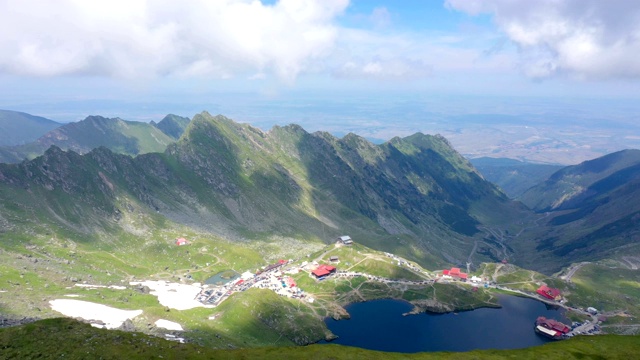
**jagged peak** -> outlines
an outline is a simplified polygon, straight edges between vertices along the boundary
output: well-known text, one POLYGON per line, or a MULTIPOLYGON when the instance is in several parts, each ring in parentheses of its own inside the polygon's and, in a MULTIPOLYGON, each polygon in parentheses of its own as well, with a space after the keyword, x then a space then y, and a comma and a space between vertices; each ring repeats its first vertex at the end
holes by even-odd
POLYGON ((370 148, 368 149, 379 147, 365 138, 361 136, 354 133, 350 132, 339 140, 343 145, 354 148, 370 148))
POLYGON ((54 155, 65 153, 66 152, 59 147, 55 145, 51 145, 44 153, 45 156, 49 156, 54 155))
POLYGON ((266 133, 269 135, 286 134, 290 134, 298 136, 303 136, 308 135, 308 132, 301 126, 297 124, 294 123, 283 126, 275 125, 266 133))
POLYGON ((113 118, 109 118, 99 115, 91 115, 87 117, 83 120, 79 122, 93 122, 104 123, 113 122, 126 121, 118 117, 113 118))
POLYGON ((185 117, 170 113, 166 115, 160 122, 164 121, 181 120, 190 120, 190 118, 189 117, 185 117))
POLYGON ((332 142, 337 142, 339 139, 337 137, 330 133, 326 131, 317 131, 313 133, 312 134, 312 135, 332 142))

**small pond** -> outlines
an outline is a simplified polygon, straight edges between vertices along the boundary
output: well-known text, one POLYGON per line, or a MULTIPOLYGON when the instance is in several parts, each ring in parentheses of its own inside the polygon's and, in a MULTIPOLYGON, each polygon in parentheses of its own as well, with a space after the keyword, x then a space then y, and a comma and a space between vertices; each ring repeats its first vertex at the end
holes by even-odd
POLYGON ((238 279, 240 276, 240 274, 232 270, 224 270, 212 276, 205 281, 205 284, 214 285, 223 285, 231 281, 238 279))

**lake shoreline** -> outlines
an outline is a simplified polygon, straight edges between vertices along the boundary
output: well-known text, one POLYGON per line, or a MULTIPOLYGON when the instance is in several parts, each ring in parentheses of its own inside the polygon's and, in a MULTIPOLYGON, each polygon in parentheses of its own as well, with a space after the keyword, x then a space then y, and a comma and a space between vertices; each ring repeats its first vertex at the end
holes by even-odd
POLYGON ((334 336, 319 342, 321 345, 331 343, 359 347, 372 350, 410 353, 428 351, 467 351, 486 348, 521 348, 544 344, 549 341, 534 333, 533 324, 537 316, 545 316, 564 320, 564 309, 548 309, 545 303, 531 298, 500 295, 501 308, 485 307, 442 313, 426 312, 413 313, 409 307, 415 307, 412 303, 403 299, 385 298, 351 303, 345 307, 352 320, 347 322, 325 318, 326 326, 334 336), (460 345, 442 334, 451 333, 466 339, 460 345), (501 336, 492 336, 488 333, 501 334, 501 336), (502 343, 500 338, 506 338, 502 343))

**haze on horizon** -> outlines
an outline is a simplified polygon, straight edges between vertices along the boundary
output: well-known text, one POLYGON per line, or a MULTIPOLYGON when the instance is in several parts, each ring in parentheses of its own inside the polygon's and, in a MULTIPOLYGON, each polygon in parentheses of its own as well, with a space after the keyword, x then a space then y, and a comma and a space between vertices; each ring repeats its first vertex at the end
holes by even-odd
POLYGON ((0 107, 47 117, 57 121, 75 121, 94 114, 144 121, 157 120, 169 112, 190 117, 204 109, 264 128, 295 122, 311 131, 321 129, 340 134, 354 132, 375 140, 417 132, 442 133, 466 156, 505 156, 549 163, 574 163, 623 148, 639 147, 640 65, 636 60, 640 47, 640 3, 621 0, 602 1, 596 0, 459 0, 406 2, 355 0, 205 1, 103 1, 81 2, 63 0, 55 2, 1 0, 0 5, 0 107))

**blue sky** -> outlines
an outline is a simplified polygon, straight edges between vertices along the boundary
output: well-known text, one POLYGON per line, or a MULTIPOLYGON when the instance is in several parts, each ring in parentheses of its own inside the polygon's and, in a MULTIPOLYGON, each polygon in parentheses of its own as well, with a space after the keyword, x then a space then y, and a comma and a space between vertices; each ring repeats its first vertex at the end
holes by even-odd
MULTIPOLYGON (((273 112, 278 112, 278 104, 300 101, 319 104, 360 98, 397 101, 440 98, 451 103, 444 108, 465 107, 465 97, 486 98, 489 105, 476 111, 494 111, 515 98, 548 98, 558 102, 625 100, 631 104, 640 99, 640 64, 636 59, 640 49, 640 2, 617 0, 466 0, 426 1, 294 0, 266 1, 234 0, 177 2, 160 0, 101 1, 79 2, 62 0, 54 2, 0 0, 0 107, 30 112, 67 122, 103 111, 112 116, 148 120, 168 111, 190 116, 192 111, 212 108, 242 115, 245 103, 273 104, 273 112)), ((601 116, 607 116, 610 110, 603 104, 601 116)))

